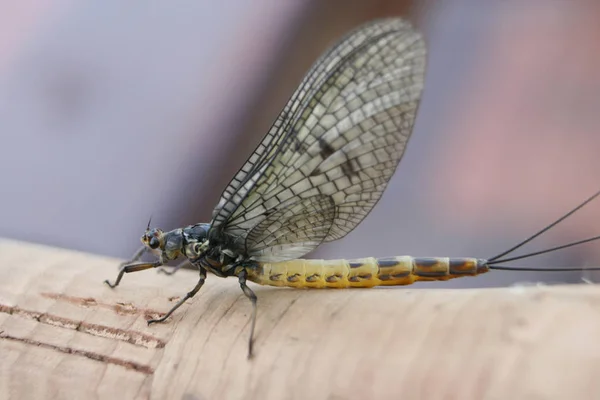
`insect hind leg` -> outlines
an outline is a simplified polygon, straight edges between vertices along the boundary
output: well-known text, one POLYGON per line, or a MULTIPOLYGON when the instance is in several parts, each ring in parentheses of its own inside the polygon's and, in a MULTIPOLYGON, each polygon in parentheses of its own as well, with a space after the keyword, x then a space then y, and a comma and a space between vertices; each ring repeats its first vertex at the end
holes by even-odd
POLYGON ((204 283, 206 279, 207 274, 207 270, 203 267, 199 267, 199 279, 195 287, 189 292, 180 300, 162 317, 157 319, 153 319, 147 320, 147 324, 149 325, 153 323, 159 323, 163 322, 170 317, 172 313, 176 310, 184 303, 189 299, 195 296, 196 293, 200 290, 204 283))
POLYGON ((252 358, 253 346, 254 334, 257 312, 257 297, 255 293, 248 287, 246 283, 247 275, 247 271, 244 269, 242 269, 238 276, 240 286, 245 296, 251 301, 252 305, 251 327, 250 332, 248 344, 248 359, 252 358))

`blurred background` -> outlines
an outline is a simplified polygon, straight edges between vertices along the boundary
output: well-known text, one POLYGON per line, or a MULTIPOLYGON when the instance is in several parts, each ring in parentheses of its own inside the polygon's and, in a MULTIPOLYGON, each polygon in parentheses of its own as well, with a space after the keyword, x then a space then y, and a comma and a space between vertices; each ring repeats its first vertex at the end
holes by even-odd
MULTIPOLYGON (((491 257, 532 234, 600 189, 600 49, 600 3, 591 1, 448 0, 408 1, 377 0, 177 2, 101 2, 65 0, 32 0, 0 3, 0 236, 125 258, 132 254, 151 214, 154 225, 167 229, 210 220, 211 212, 225 186, 263 136, 314 60, 345 32, 370 19, 401 14, 412 21, 425 35, 429 52, 426 86, 415 129, 404 157, 383 198, 366 220, 353 232, 340 241, 321 246, 311 257, 330 258, 403 255, 491 257)), ((599 234, 600 204, 592 204, 527 247, 536 250, 599 234)), ((583 274, 494 272, 475 278, 420 284, 415 287, 467 287, 508 285, 517 282, 580 282, 583 274)), ((600 242, 520 262, 518 266, 600 266, 600 242)))

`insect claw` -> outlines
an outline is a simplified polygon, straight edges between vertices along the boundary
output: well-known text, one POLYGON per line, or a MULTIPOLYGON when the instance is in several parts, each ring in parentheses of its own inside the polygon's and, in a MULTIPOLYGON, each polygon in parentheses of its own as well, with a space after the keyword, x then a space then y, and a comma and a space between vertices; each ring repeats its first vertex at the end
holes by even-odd
POLYGON ((151 319, 147 320, 147 325, 149 326, 154 323, 158 323, 163 322, 168 318, 168 315, 166 315, 162 317, 157 319, 151 319))
POLYGON ((164 267, 163 269, 162 267, 157 270, 157 273, 162 273, 166 275, 171 275, 175 273, 175 271, 167 271, 164 267))
POLYGON ((118 284, 114 284, 110 283, 111 282, 107 279, 103 281, 105 282, 104 283, 108 285, 111 289, 114 289, 117 285, 118 284))
POLYGON ((252 337, 249 342, 248 352, 247 356, 247 360, 249 360, 253 359, 254 354, 253 353, 253 342, 252 337))

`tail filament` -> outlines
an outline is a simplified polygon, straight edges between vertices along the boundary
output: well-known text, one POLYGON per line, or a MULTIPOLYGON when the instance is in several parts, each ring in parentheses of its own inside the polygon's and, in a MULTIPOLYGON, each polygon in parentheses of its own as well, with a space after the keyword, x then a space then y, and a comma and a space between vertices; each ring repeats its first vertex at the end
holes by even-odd
POLYGON ((528 271, 553 271, 557 272, 572 271, 595 271, 600 270, 600 267, 581 267, 559 268, 536 268, 518 267, 504 266, 498 264, 529 258, 534 256, 548 253, 590 242, 600 239, 600 235, 539 251, 533 252, 518 256, 506 257, 507 256, 557 225, 595 199, 600 195, 600 191, 598 191, 583 202, 553 222, 526 239, 507 250, 489 259, 487 264, 490 269, 501 270, 528 271))

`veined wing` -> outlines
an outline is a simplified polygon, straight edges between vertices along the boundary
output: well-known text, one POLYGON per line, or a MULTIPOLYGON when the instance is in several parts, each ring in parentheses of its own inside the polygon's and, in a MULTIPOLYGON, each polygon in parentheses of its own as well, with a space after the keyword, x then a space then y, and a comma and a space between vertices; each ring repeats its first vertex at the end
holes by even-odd
POLYGON ((318 246, 321 242, 339 239, 356 227, 379 200, 403 153, 412 130, 424 82, 426 50, 422 38, 406 21, 399 19, 386 19, 367 24, 350 33, 317 61, 281 113, 265 138, 227 187, 213 213, 210 238, 232 251, 262 261, 280 261, 300 257, 318 246))

